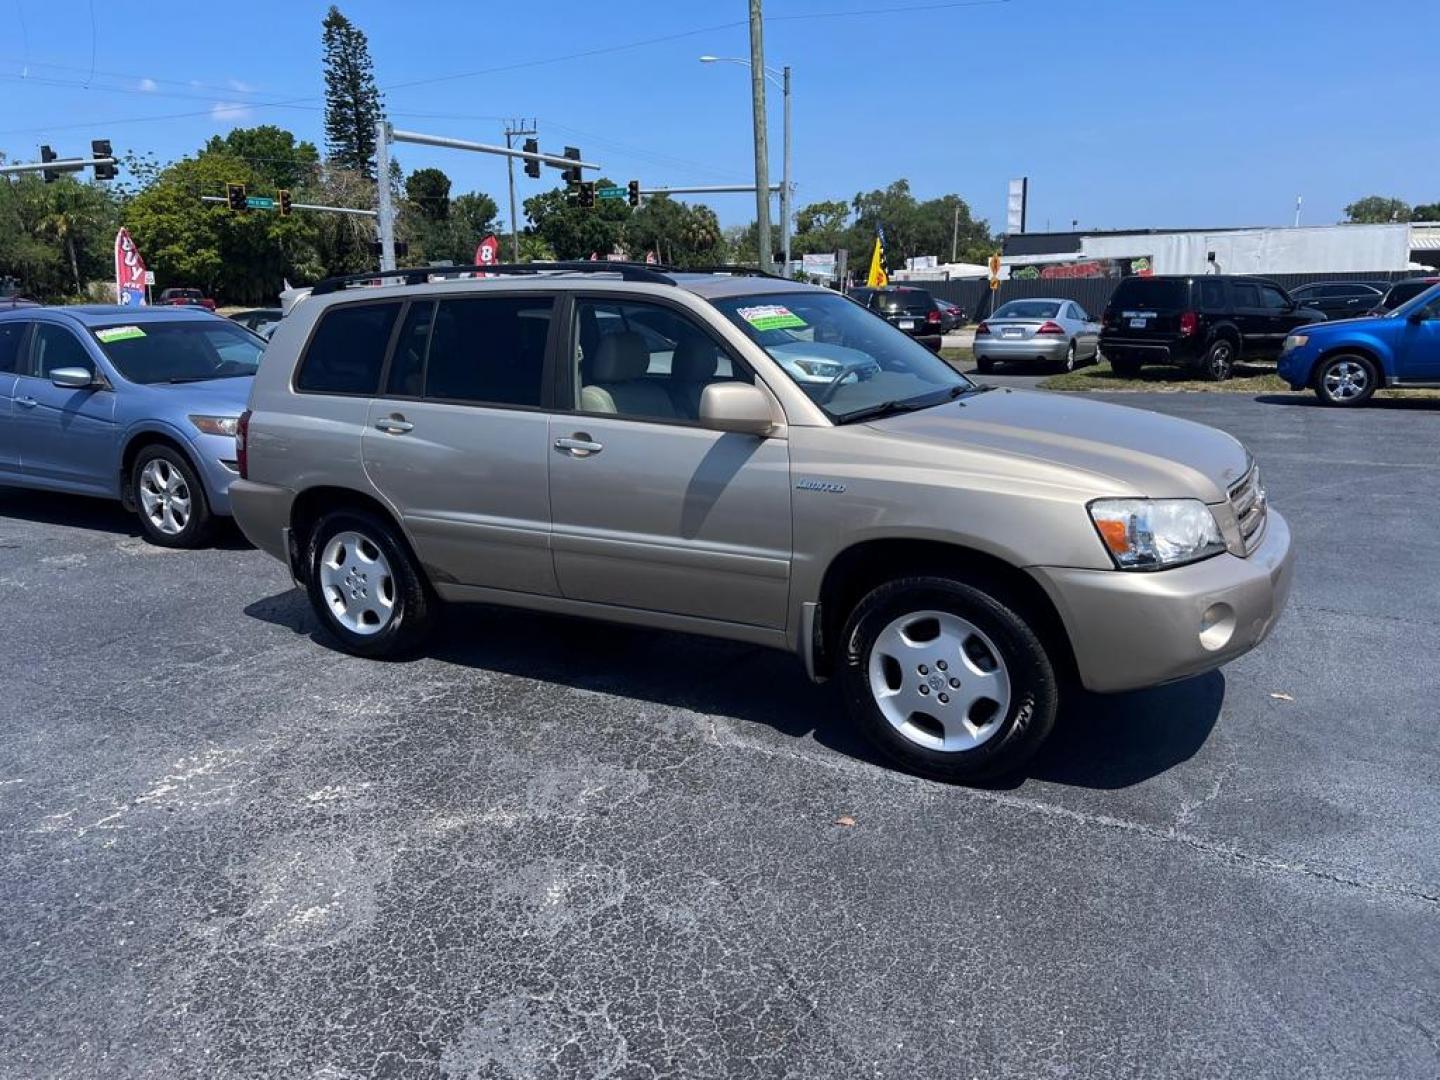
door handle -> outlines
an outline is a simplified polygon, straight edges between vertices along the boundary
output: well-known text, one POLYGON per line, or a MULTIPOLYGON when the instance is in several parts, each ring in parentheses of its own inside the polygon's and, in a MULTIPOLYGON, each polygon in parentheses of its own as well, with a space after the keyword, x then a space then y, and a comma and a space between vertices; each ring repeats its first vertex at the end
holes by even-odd
POLYGON ((375 428, 390 434, 399 434, 412 431, 414 424, 397 416, 381 418, 375 422, 375 428))
POLYGON ((26 408, 32 408, 36 407, 38 403, 36 399, 27 396, 14 399, 15 403, 20 406, 26 408))
POLYGON ((554 445, 556 449, 578 458, 587 457, 603 450, 603 444, 591 440, 588 434, 581 432, 577 432, 571 437, 564 437, 556 439, 554 445))

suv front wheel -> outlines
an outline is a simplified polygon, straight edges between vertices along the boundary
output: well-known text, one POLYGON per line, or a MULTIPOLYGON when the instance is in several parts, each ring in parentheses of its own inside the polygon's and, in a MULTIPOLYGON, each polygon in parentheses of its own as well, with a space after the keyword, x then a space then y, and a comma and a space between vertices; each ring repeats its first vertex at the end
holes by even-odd
POLYGON ((1016 771, 1035 753, 1053 727, 1059 696, 1055 670, 1041 642, 1027 621, 1005 602, 969 584, 942 577, 912 577, 893 581, 876 588, 855 607, 844 629, 840 679, 849 712, 880 751, 908 771, 949 782, 984 782, 1016 771))
POLYGON ((330 513, 321 519, 312 532, 308 555, 308 595, 315 612, 348 653, 369 657, 395 658, 411 654, 423 643, 433 623, 437 605, 408 548, 393 526, 371 513, 347 510, 330 513))

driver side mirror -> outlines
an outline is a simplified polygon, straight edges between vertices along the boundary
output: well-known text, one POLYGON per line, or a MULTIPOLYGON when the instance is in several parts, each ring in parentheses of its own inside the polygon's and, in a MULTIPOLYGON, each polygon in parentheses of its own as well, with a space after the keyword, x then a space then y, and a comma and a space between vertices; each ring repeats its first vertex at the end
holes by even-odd
POLYGON ((68 389, 86 389, 91 388, 95 381, 94 374, 88 369, 81 367, 64 367, 53 369, 50 373, 50 381, 57 387, 68 389))
POLYGON ((699 408, 699 420, 704 427, 714 430, 762 436, 768 436, 774 425, 771 417, 769 400, 763 391, 751 384, 740 382, 721 382, 708 384, 702 392, 699 408))

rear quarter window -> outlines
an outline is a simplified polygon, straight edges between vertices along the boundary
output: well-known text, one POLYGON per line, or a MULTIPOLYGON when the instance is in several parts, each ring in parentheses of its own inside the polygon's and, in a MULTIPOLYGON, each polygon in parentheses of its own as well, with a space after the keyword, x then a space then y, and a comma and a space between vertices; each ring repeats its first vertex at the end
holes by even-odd
POLYGON ((324 394, 373 395, 378 392, 380 376, 391 334, 401 305, 397 302, 340 305, 333 307, 322 315, 307 347, 295 379, 297 391, 324 394))

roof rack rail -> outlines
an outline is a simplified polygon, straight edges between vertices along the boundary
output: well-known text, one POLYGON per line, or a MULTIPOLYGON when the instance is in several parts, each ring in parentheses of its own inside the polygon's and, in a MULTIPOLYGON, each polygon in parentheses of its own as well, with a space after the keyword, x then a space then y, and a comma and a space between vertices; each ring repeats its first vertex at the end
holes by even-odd
POLYGON ((701 273, 720 273, 738 276, 754 276, 785 280, 789 280, 782 275, 760 269, 756 267, 738 264, 714 264, 683 267, 667 265, 662 265, 660 269, 670 272, 701 273))
POLYGON ((519 264, 480 264, 415 267, 385 271, 372 271, 326 278, 315 285, 311 291, 312 296, 327 295, 357 284, 395 279, 406 285, 426 284, 436 277, 443 278, 463 273, 499 276, 536 276, 546 273, 604 273, 619 274, 623 280, 656 284, 675 285, 674 279, 652 266, 618 261, 570 261, 538 262, 519 264))

